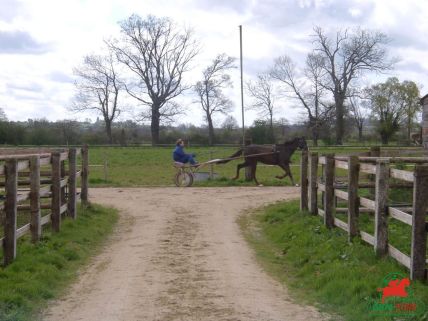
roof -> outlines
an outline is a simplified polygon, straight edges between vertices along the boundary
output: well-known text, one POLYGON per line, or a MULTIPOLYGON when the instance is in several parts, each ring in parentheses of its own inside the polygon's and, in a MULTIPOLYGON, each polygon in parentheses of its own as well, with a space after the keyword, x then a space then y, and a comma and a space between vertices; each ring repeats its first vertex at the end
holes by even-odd
MULTIPOLYGON (((427 100, 428 96, 428 94, 426 95, 420 99, 420 104, 423 105, 425 100, 427 100)), ((428 104, 428 101, 427 102, 428 104)))

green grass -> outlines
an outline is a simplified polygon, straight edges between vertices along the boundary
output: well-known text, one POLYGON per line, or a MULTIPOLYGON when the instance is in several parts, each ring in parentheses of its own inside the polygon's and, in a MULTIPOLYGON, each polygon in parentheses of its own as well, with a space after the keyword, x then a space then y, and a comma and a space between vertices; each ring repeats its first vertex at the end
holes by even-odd
MULTIPOLYGON (((90 167, 90 185, 95 187, 115 186, 113 187, 134 186, 170 186, 174 185, 174 176, 177 170, 173 167, 172 154, 172 149, 159 147, 155 148, 150 147, 102 148, 96 147, 90 149, 90 165, 103 165, 106 159, 108 163, 108 169, 107 182, 105 179, 103 167, 98 166, 94 167, 90 167)), ((195 182, 194 186, 227 186, 248 185, 253 186, 254 182, 246 182, 242 179, 235 181, 229 179, 235 175, 237 165, 240 161, 233 161, 226 164, 214 166, 214 172, 218 173, 220 178, 214 180, 202 182, 195 182)), ((257 171, 257 177, 262 184, 269 185, 291 185, 289 178, 279 180, 275 178, 275 175, 283 175, 283 170, 276 166, 274 167, 258 166, 257 171)), ((210 147, 200 147, 198 148, 187 148, 188 152, 193 152, 197 154, 197 160, 201 163, 210 159, 210 147)), ((213 158, 225 158, 233 154, 238 149, 225 147, 218 148, 216 147, 211 149, 213 152, 213 158)), ((298 182, 299 176, 299 166, 292 166, 292 171, 296 182, 298 182)), ((299 165, 299 152, 296 152, 292 160, 294 165, 299 165)), ((209 167, 205 167, 199 170, 209 172, 209 167)), ((241 169, 241 178, 245 176, 245 171, 241 169)))
POLYGON ((78 219, 74 221, 69 219, 64 220, 59 233, 52 233, 48 230, 44 230, 42 241, 34 246, 26 236, 18 241, 17 259, 7 267, 0 267, 0 321, 19 321, 36 320, 39 311, 45 307, 48 300, 59 296, 76 277, 78 268, 82 266, 90 256, 94 254, 112 230, 118 216, 116 210, 104 208, 97 205, 90 205, 86 208, 79 207, 78 214, 78 219))
MULTIPOLYGON (((382 279, 391 272, 399 272, 408 276, 408 270, 389 257, 381 258, 376 257, 372 247, 357 238, 353 243, 348 243, 346 233, 337 228, 329 230, 324 227, 320 217, 299 212, 298 201, 279 203, 258 211, 253 215, 241 217, 239 222, 246 238, 255 250, 258 258, 262 264, 271 274, 289 287, 290 292, 297 302, 315 304, 320 310, 330 313, 333 320, 347 320, 351 321, 372 320, 392 320, 387 317, 376 317, 369 315, 368 302, 379 297, 378 287, 382 286, 382 279)), ((392 234, 391 242, 400 249, 408 248, 408 242, 410 235, 403 224, 393 224, 390 229, 392 234)), ((419 282, 411 282, 415 297, 420 301, 428 303, 428 286, 419 282)), ((413 320, 428 320, 428 309, 425 314, 413 320)), ((368 228, 370 223, 363 219, 362 226, 368 228)))
MULTIPOLYGON (((173 167, 172 154, 172 148, 158 147, 94 147, 89 149, 91 165, 99 165, 90 167, 90 185, 96 187, 104 187, 111 186, 115 187, 134 186, 166 186, 174 184, 173 179, 176 171, 173 167), (104 174, 103 166, 105 159, 108 163, 107 180, 104 174)), ((243 161, 235 160, 226 164, 214 165, 214 172, 218 173, 219 179, 202 182, 195 182, 194 186, 253 186, 255 182, 247 182, 243 179, 231 181, 231 177, 235 176, 237 164, 243 161)), ((288 177, 282 180, 276 179, 275 175, 283 175, 283 170, 277 166, 265 166, 259 164, 256 175, 261 184, 275 186, 292 185, 288 177)), ((238 148, 226 147, 193 147, 186 148, 187 152, 196 153, 198 162, 204 162, 210 159, 210 150, 213 158, 226 158, 236 152, 238 148)), ((300 180, 300 151, 296 151, 292 158, 291 170, 296 183, 300 180)), ((338 153, 342 154, 349 152, 367 151, 367 149, 332 149, 318 148, 318 153, 338 153)), ((209 167, 205 167, 199 171, 209 171, 209 167)), ((245 174, 241 169, 241 179, 245 174)))
MULTIPOLYGON (((94 187, 169 186, 174 185, 173 179, 176 172, 172 159, 172 148, 160 147, 91 147, 89 151, 90 164, 95 166, 90 166, 90 185, 94 187), (107 180, 105 176, 103 165, 106 160, 108 164, 107 180)), ((214 165, 214 171, 219 175, 218 179, 201 182, 195 182, 193 186, 254 186, 254 182, 247 182, 243 179, 245 170, 241 170, 241 179, 233 182, 230 178, 235 176, 237 164, 242 160, 235 160, 226 164, 214 165)), ((265 185, 277 186, 292 185, 288 177, 281 180, 275 178, 276 175, 283 175, 283 170, 277 166, 267 166, 259 163, 256 174, 259 182, 265 185)), ((198 162, 204 162, 209 160, 211 154, 214 159, 230 157, 239 148, 225 147, 192 147, 186 148, 187 152, 196 153, 198 162)), ((334 148, 322 147, 315 150, 320 154, 327 153, 344 154, 348 153, 365 152, 368 148, 334 148)), ((291 160, 291 170, 296 183, 300 180, 300 151, 296 151, 291 160)), ((338 169, 336 175, 346 175, 346 171, 338 169)), ((209 172, 209 167, 207 166, 199 170, 209 172)))
MULTIPOLYGON (((176 172, 172 159, 172 147, 93 147, 89 149, 91 165, 97 165, 90 167, 90 185, 95 187, 170 186, 174 185, 173 179, 176 172), (103 165, 106 160, 108 164, 107 180, 105 176, 103 165)), ((201 182, 195 182, 193 186, 253 186, 255 182, 245 182, 244 177, 244 170, 241 170, 241 179, 233 182, 230 178, 235 176, 237 164, 242 160, 235 160, 226 164, 214 165, 214 171, 219 175, 218 179, 201 182)), ((283 175, 283 170, 277 166, 266 166, 259 163, 256 174, 259 182, 265 185, 277 186, 292 185, 288 177, 282 180, 276 179, 275 175, 283 175)), ((186 147, 187 152, 196 153, 198 162, 204 162, 209 160, 211 154, 214 159, 230 157, 239 148, 227 147, 186 147)), ((312 149, 320 154, 327 153, 343 154, 361 152, 366 152, 368 148, 335 148, 321 147, 321 148, 312 149)), ((300 151, 296 151, 291 160, 291 170, 296 183, 300 180, 300 151)), ((345 175, 347 171, 338 169, 336 175, 345 175)), ((207 166, 199 170, 209 172, 209 167, 207 166)))

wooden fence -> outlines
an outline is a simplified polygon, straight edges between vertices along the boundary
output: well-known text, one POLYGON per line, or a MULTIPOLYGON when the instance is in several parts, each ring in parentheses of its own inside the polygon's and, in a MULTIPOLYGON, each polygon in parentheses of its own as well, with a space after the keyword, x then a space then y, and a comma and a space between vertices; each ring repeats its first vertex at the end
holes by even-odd
POLYGON ((4 187, 4 201, 0 202, 0 206, 3 216, 4 235, 0 240, 0 244, 3 248, 4 265, 10 264, 16 257, 17 239, 31 232, 32 242, 38 242, 42 234, 42 226, 51 223, 52 231, 60 232, 62 217, 66 215, 75 220, 77 216, 76 208, 77 196, 77 176, 81 174, 81 191, 80 196, 83 203, 88 202, 88 169, 89 161, 88 149, 85 145, 83 148, 74 148, 58 150, 39 150, 5 149, 0 151, 0 186, 4 187), (17 218, 20 211, 30 213, 29 223, 17 228, 17 218), (81 153, 82 164, 79 170, 77 166, 77 157, 81 153), (51 200, 46 202, 46 198, 51 200))
POLYGON ((411 278, 421 280, 427 278, 427 235, 428 225, 426 221, 428 204, 428 157, 384 157, 362 156, 337 156, 330 154, 320 156, 315 152, 303 152, 301 160, 301 210, 308 210, 314 215, 318 215, 322 217, 327 228, 339 227, 347 232, 351 242, 354 237, 359 237, 364 241, 373 246, 376 254, 390 256, 409 269, 411 278), (410 257, 391 245, 388 240, 388 216, 411 226, 411 253, 410 257), (413 188, 413 203, 402 206, 388 203, 388 191, 394 188, 413 188), (359 229, 359 213, 374 213, 374 236, 359 229), (347 172, 346 183, 335 180, 336 169, 341 169, 347 172), (414 169, 411 171, 394 168, 395 163, 412 165, 414 169), (370 196, 364 198, 358 193, 361 188, 369 189, 370 196), (347 222, 337 218, 335 213, 347 213, 347 222), (346 201, 346 207, 337 207, 337 199, 346 201), (318 195, 321 191, 321 208, 318 207, 318 195), (321 176, 317 175, 321 166, 321 176), (365 174, 365 182, 360 178, 365 174))

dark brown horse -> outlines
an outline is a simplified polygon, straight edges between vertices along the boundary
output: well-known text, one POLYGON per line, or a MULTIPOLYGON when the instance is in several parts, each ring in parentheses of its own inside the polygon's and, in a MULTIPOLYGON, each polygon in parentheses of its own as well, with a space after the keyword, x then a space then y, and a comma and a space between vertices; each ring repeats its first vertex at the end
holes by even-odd
MULTIPOLYGON (((251 167, 251 175, 257 185, 260 185, 256 178, 256 173, 257 163, 260 162, 270 165, 278 165, 285 171, 284 175, 275 177, 282 179, 289 176, 294 186, 295 184, 289 165, 291 157, 296 149, 307 150, 307 144, 304 137, 298 137, 286 142, 283 144, 278 144, 270 146, 256 145, 250 145, 246 146, 229 157, 232 158, 244 155, 244 163, 237 165, 237 169, 236 176, 232 179, 238 179, 240 169, 246 167, 251 167)), ((229 162, 230 160, 219 161, 220 164, 229 162)))

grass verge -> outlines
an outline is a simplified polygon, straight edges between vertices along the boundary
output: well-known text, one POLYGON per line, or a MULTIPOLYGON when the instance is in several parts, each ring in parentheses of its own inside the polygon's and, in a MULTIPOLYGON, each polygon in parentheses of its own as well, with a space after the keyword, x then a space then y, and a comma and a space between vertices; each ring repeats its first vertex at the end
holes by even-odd
MULTIPOLYGON (((403 318, 377 317, 370 314, 369 302, 380 298, 376 288, 382 287, 382 281, 389 273, 398 272, 408 276, 408 271, 389 257, 379 258, 375 256, 371 247, 357 239, 352 243, 347 243, 347 235, 341 230, 337 228, 329 230, 324 227, 319 217, 299 212, 298 200, 293 202, 279 203, 259 210, 252 215, 242 216, 239 221, 241 227, 246 238, 254 249, 260 262, 269 273, 281 282, 287 285, 292 295, 296 301, 317 306, 320 310, 333 315, 332 320, 347 320, 351 321, 372 320, 404 320, 403 318)), ((425 302, 425 313, 412 320, 428 320, 428 286, 419 282, 411 282, 414 296, 418 301, 425 302)))
POLYGON ((111 232, 118 217, 116 210, 95 205, 91 205, 86 208, 79 207, 77 221, 65 220, 62 225, 60 233, 52 233, 48 229, 43 232, 43 237, 40 243, 34 245, 25 237, 19 240, 17 259, 10 265, 6 267, 0 267, 0 321, 18 321, 37 320, 40 311, 46 306, 48 300, 59 296, 77 275, 77 271, 90 256, 96 253, 102 243, 111 232))

